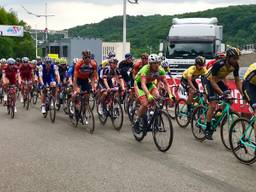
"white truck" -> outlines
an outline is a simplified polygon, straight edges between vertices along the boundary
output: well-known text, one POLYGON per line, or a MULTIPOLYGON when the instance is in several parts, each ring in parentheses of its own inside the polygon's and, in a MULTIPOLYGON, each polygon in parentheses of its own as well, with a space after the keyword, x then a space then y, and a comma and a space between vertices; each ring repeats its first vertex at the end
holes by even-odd
POLYGON ((205 57, 207 61, 213 59, 216 53, 219 52, 224 51, 225 48, 222 43, 223 35, 223 27, 218 25, 218 18, 184 18, 180 19, 178 18, 174 18, 166 41, 160 44, 160 54, 165 57, 169 64, 172 72, 175 75, 181 75, 182 72, 194 63, 196 57, 200 55, 205 57))

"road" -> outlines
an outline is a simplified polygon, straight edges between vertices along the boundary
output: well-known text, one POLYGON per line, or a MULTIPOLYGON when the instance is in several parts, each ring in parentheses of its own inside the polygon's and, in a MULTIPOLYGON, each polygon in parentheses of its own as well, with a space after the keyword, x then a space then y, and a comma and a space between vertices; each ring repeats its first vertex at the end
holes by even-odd
POLYGON ((231 153, 226 151, 220 140, 219 134, 215 134, 214 141, 201 143, 197 142, 193 137, 190 128, 180 129, 174 121, 173 124, 175 133, 172 148, 166 153, 162 153, 157 150, 150 133, 141 144, 136 142, 132 135, 127 117, 122 130, 118 132, 113 129, 110 121, 104 126, 100 125, 97 118, 96 128, 93 136, 81 128, 73 128, 70 122, 63 112, 58 112, 55 125, 51 123, 49 119, 43 119, 38 106, 26 111, 19 107, 15 119, 11 120, 1 105, 0 113, 0 192, 24 192, 66 191, 75 192, 93 191, 128 192, 152 192, 160 191, 177 192, 236 192, 255 191, 256 165, 248 166, 240 164, 231 153))

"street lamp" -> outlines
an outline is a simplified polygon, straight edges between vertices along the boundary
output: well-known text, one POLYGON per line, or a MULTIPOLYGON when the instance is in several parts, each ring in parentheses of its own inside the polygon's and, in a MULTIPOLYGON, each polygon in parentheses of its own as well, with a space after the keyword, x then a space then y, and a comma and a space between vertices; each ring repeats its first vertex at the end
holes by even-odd
POLYGON ((123 56, 125 55, 126 51, 126 46, 127 32, 126 17, 127 1, 131 4, 138 4, 138 0, 123 0, 123 56))
POLYGON ((49 15, 47 12, 47 3, 45 3, 45 14, 42 15, 33 13, 30 11, 28 11, 23 5, 22 8, 30 15, 32 15, 38 17, 44 17, 45 19, 45 36, 46 52, 47 55, 48 51, 48 17, 56 16, 54 15, 49 15))

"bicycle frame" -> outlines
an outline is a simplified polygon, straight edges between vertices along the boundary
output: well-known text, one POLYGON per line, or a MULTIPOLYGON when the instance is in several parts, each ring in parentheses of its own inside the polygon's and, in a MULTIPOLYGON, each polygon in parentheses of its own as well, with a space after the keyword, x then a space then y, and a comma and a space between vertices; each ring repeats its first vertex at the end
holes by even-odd
POLYGON ((248 131, 250 131, 249 135, 250 137, 254 128, 253 124, 256 122, 256 117, 254 116, 250 119, 249 124, 245 130, 241 138, 240 137, 240 142, 244 145, 249 147, 256 151, 256 146, 252 145, 251 142, 252 141, 246 142, 242 139, 246 137, 244 136, 246 136, 248 131))

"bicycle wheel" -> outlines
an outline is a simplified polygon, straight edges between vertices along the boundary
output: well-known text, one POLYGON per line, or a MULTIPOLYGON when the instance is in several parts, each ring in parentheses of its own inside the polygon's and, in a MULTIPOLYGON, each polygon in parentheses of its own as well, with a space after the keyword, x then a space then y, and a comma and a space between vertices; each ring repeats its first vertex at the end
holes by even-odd
POLYGON ((57 107, 55 107, 57 111, 59 111, 61 107, 61 102, 60 93, 58 93, 57 97, 56 106, 57 107))
MULTIPOLYGON (((133 123, 132 126, 132 132, 134 137, 136 141, 141 142, 147 134, 147 132, 142 125, 139 129, 142 130, 140 133, 136 132, 134 128, 136 127, 134 127, 135 121, 136 121, 138 117, 135 111, 133 114, 132 120, 133 119, 134 122, 131 123, 133 123)), ((145 120, 144 121, 145 123, 145 120)))
POLYGON ((35 89, 32 94, 32 101, 35 106, 37 103, 38 97, 38 93, 35 89))
POLYGON ((173 133, 173 128, 170 116, 166 112, 162 111, 156 118, 154 122, 154 124, 153 133, 152 131, 154 142, 159 151, 164 152, 168 151, 172 145, 174 132, 173 133))
POLYGON ((130 100, 128 106, 128 111, 127 111, 130 122, 133 123, 134 119, 133 121, 133 118, 135 112, 139 107, 138 102, 137 104, 136 100, 130 100))
POLYGON ((255 134, 256 134, 253 127, 250 124, 249 120, 245 118, 240 118, 236 120, 235 120, 231 126, 230 130, 229 135, 230 146, 232 151, 235 156, 241 163, 249 165, 249 164, 253 164, 256 160, 255 134))
POLYGON ((93 134, 95 127, 95 121, 93 112, 91 108, 89 107, 91 106, 87 107, 86 108, 83 114, 82 115, 82 120, 83 124, 82 122, 83 127, 85 127, 88 131, 89 129, 90 134, 93 134))
POLYGON ((125 96, 123 104, 124 104, 124 112, 127 113, 128 113, 129 99, 129 95, 128 92, 125 96))
POLYGON ((12 119, 14 119, 15 113, 15 108, 16 107, 12 106, 10 108, 10 114, 12 119))
POLYGON ((123 123, 123 110, 120 102, 116 99, 114 99, 113 102, 111 116, 112 123, 114 127, 117 131, 120 131, 122 127, 123 123))
POLYGON ((203 106, 199 106, 194 110, 193 115, 191 121, 191 128, 193 136, 198 140, 202 142, 203 141, 206 139, 204 132, 204 126, 206 126, 206 114, 207 108, 203 106))
POLYGON ((68 112, 69 118, 74 127, 77 127, 78 125, 78 114, 76 114, 75 109, 75 107, 71 99, 68 103, 68 112))
POLYGON ((92 111, 94 110, 95 104, 96 103, 95 98, 93 93, 92 92, 89 96, 89 105, 92 111))
POLYGON ((175 115, 176 121, 179 126, 183 128, 185 128, 189 125, 190 119, 188 116, 187 104, 185 99, 179 99, 176 104, 175 107, 175 115))
POLYGON ((49 108, 50 114, 50 118, 53 124, 55 122, 56 116, 56 108, 55 104, 56 106, 55 99, 56 98, 50 97, 50 99, 49 104, 50 102, 49 108))
POLYGON ((165 104, 165 107, 167 112, 171 118, 172 119, 174 120, 175 118, 175 101, 173 101, 167 100, 165 104))
POLYGON ((108 116, 104 110, 102 105, 100 102, 97 106, 97 109, 98 117, 100 121, 100 123, 104 125, 106 123, 108 116))
POLYGON ((229 133, 231 125, 234 121, 240 117, 241 116, 237 113, 232 111, 229 114, 228 118, 227 120, 227 115, 225 115, 225 116, 221 123, 220 128, 220 132, 221 138, 223 145, 227 148, 225 149, 231 150, 230 144, 229 141, 229 133))

